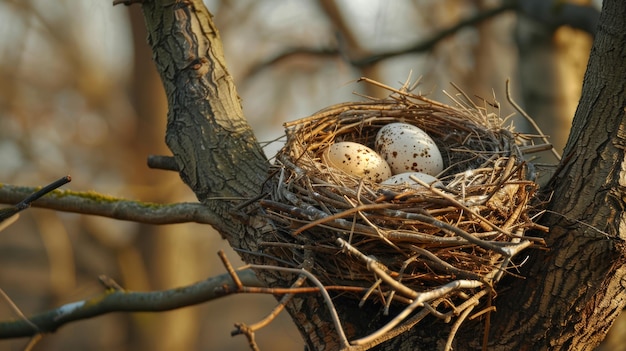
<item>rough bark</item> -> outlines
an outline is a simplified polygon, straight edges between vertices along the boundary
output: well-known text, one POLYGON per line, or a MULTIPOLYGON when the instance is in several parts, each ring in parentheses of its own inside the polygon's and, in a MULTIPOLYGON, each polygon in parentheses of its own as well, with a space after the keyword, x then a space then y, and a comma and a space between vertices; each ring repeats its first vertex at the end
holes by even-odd
MULTIPOLYGON (((273 228, 265 221, 233 209, 241 204, 259 195, 268 175, 268 164, 249 126, 243 116, 235 88, 226 68, 218 33, 201 1, 171 2, 144 2, 143 8, 149 33, 148 41, 153 48, 155 61, 160 72, 168 98, 169 108, 166 141, 177 161, 181 177, 190 187, 201 201, 214 211, 222 220, 214 225, 231 246, 245 251, 239 251, 246 262, 263 264, 276 263, 253 253, 258 252, 258 242, 271 239, 273 228)), ((297 298, 288 305, 288 309, 301 332, 305 343, 313 349, 338 349, 337 337, 322 300, 315 296, 301 299, 297 298)), ((261 270, 258 275, 269 285, 289 286, 293 279, 293 275, 284 276, 261 270)))
POLYGON ((167 123, 166 142, 173 153, 183 179, 203 203, 221 203, 225 201, 211 201, 212 197, 226 197, 245 198, 257 196, 260 192, 260 186, 267 176, 268 163, 249 126, 244 117, 232 78, 227 71, 218 32, 211 20, 208 12, 201 1, 168 2, 164 1, 147 1, 143 7, 149 34, 148 41, 153 48, 154 58, 166 91, 169 109, 167 123))
POLYGON ((572 130, 565 151, 562 167, 552 180, 551 189, 555 192, 549 207, 550 211, 542 221, 551 227, 547 240, 549 252, 535 252, 528 265, 525 280, 513 282, 510 293, 498 297, 498 311, 492 341, 502 350, 592 350, 603 338, 614 320, 626 303, 624 289, 624 252, 625 221, 624 212, 626 179, 624 173, 625 168, 626 122, 625 108, 626 50, 623 44, 626 40, 626 4, 621 1, 605 1, 583 86, 582 97, 574 119, 572 130))
MULTIPOLYGON (((142 5, 149 35, 148 40, 168 98, 168 108, 166 142, 173 154, 183 181, 191 188, 198 198, 221 219, 213 225, 233 247, 256 252, 256 234, 266 223, 243 223, 244 213, 234 213, 233 208, 259 195, 268 173, 269 164, 243 115, 240 102, 232 78, 227 71, 219 35, 203 2, 196 1, 147 1, 142 5)), ((244 260, 255 262, 255 256, 247 256, 244 260)))
MULTIPOLYGON (((498 312, 494 314, 491 339, 494 349, 573 350, 590 348, 600 340, 624 304, 621 282, 624 275, 623 245, 620 230, 624 230, 624 162, 625 129, 624 106, 624 66, 626 59, 624 52, 626 5, 619 0, 607 1, 585 82, 581 104, 577 112, 574 129, 567 148, 565 161, 553 184, 555 194, 550 207, 560 215, 545 215, 544 222, 552 226, 548 239, 550 250, 546 252, 536 251, 526 265, 528 279, 511 281, 509 290, 497 296, 498 312)), ((202 2, 196 0, 180 2, 147 1, 143 6, 154 56, 166 90, 169 104, 167 142, 176 159, 182 178, 203 202, 224 220, 215 225, 232 246, 250 251, 242 257, 246 260, 265 264, 264 258, 254 254, 260 241, 273 232, 270 224, 235 209, 244 202, 260 194, 268 171, 268 164, 243 116, 232 80, 226 70, 218 35, 202 2)), ((317 350, 339 350, 340 345, 326 309, 318 296, 302 296, 294 300, 288 308, 308 347, 317 350)), ((429 350, 440 348, 449 326, 435 322, 427 323, 377 347, 378 350, 429 350)), ((349 338, 364 335, 378 326, 384 319, 374 307, 358 308, 356 301, 337 299, 335 303, 349 338)), ((459 337, 457 349, 479 348, 483 323, 468 323, 459 337)), ((290 277, 260 275, 269 284, 288 284, 290 277)))

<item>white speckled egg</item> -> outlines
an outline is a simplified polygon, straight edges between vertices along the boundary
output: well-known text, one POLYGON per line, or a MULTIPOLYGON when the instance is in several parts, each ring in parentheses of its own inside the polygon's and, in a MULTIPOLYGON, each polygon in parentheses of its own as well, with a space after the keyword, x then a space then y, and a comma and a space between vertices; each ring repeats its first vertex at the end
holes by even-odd
POLYGON ((377 134, 375 142, 375 147, 381 156, 386 160, 390 167, 393 174, 398 174, 408 172, 421 172, 434 176, 441 172, 444 166, 442 156, 438 148, 435 143, 429 135, 419 128, 410 124, 402 123, 392 123, 382 127, 377 134))
POLYGON ((341 170, 348 174, 363 178, 378 183, 390 177, 391 171, 386 161, 372 149, 364 145, 353 142, 339 142, 333 144, 324 151, 322 155, 322 161, 330 166, 341 170))
POLYGON ((381 184, 386 185, 405 185, 415 187, 423 187, 422 185, 414 181, 411 177, 412 176, 420 180, 429 185, 434 183, 434 187, 439 187, 443 185, 438 179, 431 175, 419 172, 407 172, 394 175, 382 182, 381 184))

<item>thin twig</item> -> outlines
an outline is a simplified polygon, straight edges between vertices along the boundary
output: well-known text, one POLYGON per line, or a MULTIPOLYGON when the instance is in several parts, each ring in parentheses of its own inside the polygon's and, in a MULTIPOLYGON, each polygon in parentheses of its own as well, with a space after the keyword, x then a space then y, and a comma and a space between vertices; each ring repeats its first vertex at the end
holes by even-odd
POLYGON ((416 298, 419 294, 391 277, 383 269, 379 268, 385 266, 373 258, 364 254, 347 242, 341 238, 337 238, 336 241, 339 246, 343 249, 356 256, 367 265, 367 268, 374 273, 386 283, 391 286, 392 289, 405 296, 411 298, 416 298))
MULTIPOLYGON (((282 297, 278 305, 262 320, 249 326, 242 323, 239 323, 235 325, 237 329, 230 334, 232 335, 245 334, 253 351, 258 349, 255 339, 254 333, 258 330, 266 326, 278 316, 284 309, 287 303, 291 300, 295 293, 289 293, 282 297)), ((242 284, 223 250, 219 250, 218 254, 229 274, 235 283, 235 284, 240 292, 245 288, 242 284)), ((307 278, 303 274, 291 285, 291 289, 301 286, 307 278)))
POLYGON ((417 308, 422 307, 424 302, 430 301, 448 294, 453 291, 461 289, 469 289, 481 286, 483 283, 478 281, 466 280, 457 280, 444 285, 430 291, 421 293, 415 298, 413 302, 386 324, 375 332, 367 336, 357 340, 352 341, 352 345, 360 345, 368 343, 380 337, 400 323, 417 308))
POLYGON ((351 63, 357 67, 371 65, 385 59, 400 55, 425 51, 433 48, 438 43, 449 36, 454 34, 465 27, 473 25, 489 19, 502 13, 507 11, 514 10, 517 2, 511 1, 505 1, 500 6, 488 9, 482 12, 477 13, 473 16, 462 20, 451 26, 440 30, 429 38, 404 49, 394 50, 385 53, 373 55, 371 56, 356 60, 352 60, 351 63))
POLYGON ((33 349, 39 341, 43 338, 43 334, 39 333, 40 334, 35 334, 29 341, 27 345, 25 346, 23 351, 29 351, 33 350, 33 349))
POLYGON ((35 189, 21 201, 9 208, 3 209, 0 210, 0 222, 1 222, 15 215, 19 212, 31 206, 33 202, 39 199, 43 196, 60 187, 70 182, 72 178, 68 175, 61 178, 45 186, 40 189, 35 189))
POLYGON ((7 219, 2 220, 0 223, 0 232, 7 228, 18 220, 20 215, 18 214, 20 213, 15 213, 7 218, 7 219))
POLYGON ((39 332, 40 331, 38 326, 27 318, 20 309, 6 293, 1 287, 0 289, 0 294, 5 301, 6 301, 17 316, 18 316, 29 325, 32 327, 35 332, 39 332))
MULTIPOLYGON (((373 229, 377 233, 379 238, 388 245, 396 250, 400 253, 403 251, 396 245, 392 242, 382 233, 378 226, 373 223, 362 211, 357 211, 358 216, 373 229)), ((346 196, 345 197, 346 201, 354 208, 359 207, 355 203, 346 196)), ((368 206, 361 203, 359 206, 368 206)), ((354 222, 354 226, 356 226, 356 219, 354 222)), ((351 234, 355 231, 352 229, 351 234)))
POLYGON ((485 279, 478 274, 471 271, 468 271, 457 268, 433 254, 433 253, 427 250, 415 245, 411 245, 411 250, 426 258, 428 260, 437 268, 447 274, 453 274, 459 277, 467 278, 475 280, 482 280, 485 279))
POLYGON ((224 251, 219 249, 218 254, 218 255, 222 262, 224 266, 234 283, 238 290, 239 292, 243 287, 243 285, 241 281, 232 266, 230 262, 227 258, 224 251))
MULTIPOLYGON (((506 94, 508 102, 530 123, 540 136, 541 139, 547 144, 551 144, 549 140, 541 130, 532 117, 529 116, 513 99, 511 94, 510 83, 510 79, 506 79, 506 94)), ((557 159, 559 161, 561 160, 561 156, 553 147, 550 149, 552 153, 557 159)))
POLYGON ((414 181, 423 186, 428 187, 434 193, 451 202, 455 205, 461 208, 482 221, 493 229, 509 237, 514 237, 513 234, 495 225, 485 217, 474 211, 464 204, 459 201, 455 198, 434 187, 430 187, 430 185, 414 176, 410 175, 410 179, 414 181))
POLYGON ((248 341, 249 346, 252 351, 260 351, 260 348, 259 348, 255 338, 255 332, 252 330, 246 325, 242 323, 237 323, 235 324, 236 330, 232 332, 231 331, 231 336, 240 335, 242 334, 245 335, 248 341))
POLYGON ((103 287, 108 290, 119 291, 124 291, 123 287, 119 284, 112 278, 106 275, 99 275, 98 278, 99 281, 103 287))
MULTIPOLYGON (((270 295, 301 294, 319 293, 321 289, 317 286, 305 287, 289 287, 285 288, 275 287, 262 287, 246 286, 244 285, 240 290, 235 287, 225 286, 217 287, 215 289, 216 293, 223 295, 236 294, 266 294, 270 295)), ((365 293, 367 289, 363 287, 348 286, 340 285, 328 285, 323 288, 328 291, 332 291, 349 292, 357 294, 361 294, 365 293)))
POLYGON ((473 309, 475 305, 472 305, 465 309, 454 323, 451 328, 450 335, 449 335, 445 346, 444 347, 444 351, 450 351, 452 348, 452 343, 457 332, 461 325, 465 319, 473 309))
POLYGON ((485 314, 488 314, 496 311, 496 307, 494 306, 489 306, 475 313, 468 318, 468 320, 473 320, 485 314))
MULTIPOLYGON (((266 326, 270 323, 283 311, 287 304, 295 295, 294 293, 290 293, 284 295, 281 299, 278 304, 266 317, 259 321, 249 326, 248 327, 250 331, 254 332, 266 326)), ((290 288, 294 288, 298 287, 302 285, 307 278, 301 275, 292 285, 290 288)))
POLYGON ((412 330, 414 326, 430 314, 428 309, 422 309, 414 314, 404 322, 396 327, 383 334, 378 334, 378 336, 370 339, 369 341, 364 342, 357 344, 364 350, 368 350, 381 343, 394 338, 404 333, 412 330))
POLYGON ((367 300, 375 290, 379 287, 383 280, 379 279, 375 279, 377 280, 368 288, 366 292, 362 297, 359 303, 359 307, 362 308, 367 300))
POLYGON ((315 285, 320 288, 320 292, 326 304, 330 314, 341 344, 343 349, 348 349, 350 346, 342 326, 338 315, 331 298, 324 286, 313 274, 304 269, 298 269, 267 265, 260 265, 250 264, 245 267, 257 270, 272 270, 304 275, 315 285))

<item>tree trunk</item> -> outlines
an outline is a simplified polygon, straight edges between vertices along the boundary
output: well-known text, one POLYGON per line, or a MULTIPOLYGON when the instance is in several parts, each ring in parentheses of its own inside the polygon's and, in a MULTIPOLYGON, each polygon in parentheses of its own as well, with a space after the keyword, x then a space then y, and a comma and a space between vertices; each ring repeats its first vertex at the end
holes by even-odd
MULTIPOLYGON (((562 167, 552 182, 553 198, 549 212, 542 220, 552 228, 547 239, 549 251, 533 251, 530 260, 524 266, 526 279, 513 279, 500 285, 500 294, 496 300, 498 311, 493 314, 490 341, 495 350, 566 350, 591 349, 602 339, 615 317, 624 306, 624 295, 621 281, 624 277, 623 232, 624 188, 626 176, 622 175, 626 132, 624 114, 626 73, 625 32, 626 4, 619 0, 607 0, 583 88, 583 98, 577 112, 562 167)), ((271 239, 273 227, 268 223, 241 210, 239 206, 261 194, 268 174, 269 165, 244 118, 232 80, 226 70, 219 36, 201 0, 175 2, 167 1, 145 1, 143 7, 155 60, 166 90, 169 104, 167 142, 175 157, 181 176, 201 201, 224 219, 214 225, 233 247, 246 250, 243 259, 249 262, 273 263, 268 259, 256 254, 259 242, 271 239)), ((336 350, 342 346, 323 302, 316 294, 298 296, 287 307, 310 350, 336 350)), ((448 334, 449 326, 432 320, 376 347, 380 350, 439 350, 448 334)), ((366 335, 380 326, 385 318, 377 306, 358 308, 358 301, 340 297, 333 299, 349 339, 366 335)), ((479 348, 484 324, 479 321, 464 324, 455 349, 479 348)), ((270 285, 288 286, 294 277, 264 274, 259 275, 270 285)))
MULTIPOLYGON (((201 1, 170 2, 166 1, 145 1, 143 8, 149 35, 148 42, 152 47, 155 61, 168 97, 168 108, 166 143, 174 155, 182 179, 194 192, 199 200, 223 216, 224 221, 215 224, 225 238, 229 239, 243 235, 245 225, 233 219, 229 211, 240 203, 260 195, 262 185, 267 178, 269 164, 244 117, 232 78, 227 71, 219 36, 208 12, 201 1)), ((236 247, 243 246, 235 241, 230 243, 236 247)))
POLYGON ((626 85, 626 4, 622 1, 605 1, 582 90, 582 98, 578 106, 560 170, 553 178, 549 190, 554 192, 549 209, 542 222, 552 228, 547 238, 549 252, 534 251, 524 273, 527 279, 512 282, 510 292, 498 297, 498 311, 492 341, 502 350, 592 350, 598 345, 625 304, 624 282, 625 188, 626 182, 624 152, 626 141, 626 85))

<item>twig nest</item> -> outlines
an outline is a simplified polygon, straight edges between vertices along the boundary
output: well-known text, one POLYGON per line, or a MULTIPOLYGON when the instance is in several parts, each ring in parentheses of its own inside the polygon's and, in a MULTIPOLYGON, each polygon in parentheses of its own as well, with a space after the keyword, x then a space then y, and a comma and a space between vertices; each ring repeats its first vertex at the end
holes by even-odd
POLYGON ((276 243, 264 243, 264 253, 293 266, 302 266, 306 255, 313 266, 307 268, 325 285, 363 288, 363 292, 354 296, 361 299, 373 298, 386 304, 410 302, 427 292, 424 302, 448 301, 437 309, 441 313, 452 312, 456 305, 481 292, 482 296, 506 273, 516 253, 542 240, 524 235, 527 230, 536 227, 530 214, 534 210, 530 204, 537 186, 529 177, 521 146, 536 142, 533 138, 504 128, 498 115, 461 98, 455 100, 455 106, 446 105, 421 96, 389 88, 395 92, 387 99, 334 105, 306 118, 286 124, 287 145, 277 154, 273 176, 274 188, 269 197, 260 201, 265 213, 277 225, 276 243), (380 160, 373 156, 377 150, 399 177, 386 184, 380 160), (429 173, 429 178, 415 174, 402 175, 405 171, 429 173))

